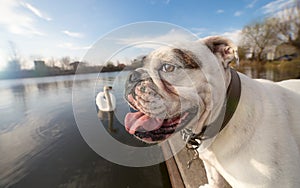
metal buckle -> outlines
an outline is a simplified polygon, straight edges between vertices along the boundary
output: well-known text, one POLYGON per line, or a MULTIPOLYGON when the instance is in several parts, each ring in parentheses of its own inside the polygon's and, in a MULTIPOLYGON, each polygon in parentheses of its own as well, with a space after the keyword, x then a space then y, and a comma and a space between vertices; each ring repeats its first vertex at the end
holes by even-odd
POLYGON ((193 132, 192 129, 188 128, 184 128, 186 129, 181 130, 181 133, 180 131, 183 140, 184 140, 186 144, 188 149, 191 149, 196 150, 202 143, 202 142, 201 138, 196 138, 196 136, 193 132))
POLYGON ((180 131, 180 132, 183 140, 187 143, 188 143, 190 139, 191 139, 194 134, 192 131, 192 129, 188 128, 186 128, 180 131))

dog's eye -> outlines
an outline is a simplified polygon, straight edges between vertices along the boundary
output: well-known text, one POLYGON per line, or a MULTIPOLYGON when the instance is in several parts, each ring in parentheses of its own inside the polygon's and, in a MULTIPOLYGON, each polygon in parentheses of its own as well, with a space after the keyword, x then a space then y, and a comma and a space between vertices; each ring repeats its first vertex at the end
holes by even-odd
POLYGON ((164 64, 161 68, 162 71, 165 72, 171 72, 175 71, 177 67, 174 65, 168 64, 164 64))

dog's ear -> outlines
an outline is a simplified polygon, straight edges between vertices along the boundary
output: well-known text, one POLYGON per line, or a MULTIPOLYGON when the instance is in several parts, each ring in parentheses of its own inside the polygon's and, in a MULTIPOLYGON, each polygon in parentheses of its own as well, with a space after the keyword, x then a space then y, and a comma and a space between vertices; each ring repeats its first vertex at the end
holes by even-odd
POLYGON ((217 57, 223 64, 223 65, 226 69, 231 61, 235 60, 238 66, 239 62, 239 59, 237 51, 237 46, 234 45, 232 41, 224 37, 218 36, 210 36, 212 37, 208 37, 200 40, 217 56, 217 57))

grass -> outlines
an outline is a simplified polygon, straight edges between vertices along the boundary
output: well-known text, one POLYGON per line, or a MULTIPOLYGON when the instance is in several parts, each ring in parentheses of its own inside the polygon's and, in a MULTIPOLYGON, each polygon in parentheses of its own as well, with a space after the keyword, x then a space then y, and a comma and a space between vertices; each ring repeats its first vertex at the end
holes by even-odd
POLYGON ((278 63, 279 68, 284 69, 295 69, 293 68, 298 69, 300 69, 300 58, 298 58, 291 61, 281 62, 279 62, 279 65, 278 63))

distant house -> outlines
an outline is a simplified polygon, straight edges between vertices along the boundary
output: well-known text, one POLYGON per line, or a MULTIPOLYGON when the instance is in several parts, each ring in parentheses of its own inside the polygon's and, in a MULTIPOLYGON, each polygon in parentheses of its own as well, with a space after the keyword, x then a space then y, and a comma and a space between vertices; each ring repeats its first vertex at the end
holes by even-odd
POLYGON ((289 61, 297 57, 298 57, 299 53, 299 49, 298 51, 297 48, 291 45, 286 43, 283 43, 277 46, 271 46, 267 48, 266 48, 265 52, 265 56, 267 60, 271 61, 275 60, 280 61, 289 61))
POLYGON ((45 61, 41 60, 35 60, 34 63, 35 71, 40 73, 44 73, 47 72, 48 68, 45 63, 45 61))
POLYGON ((272 61, 276 58, 274 58, 275 56, 274 52, 269 52, 266 54, 266 58, 268 61, 272 61))
POLYGON ((76 71, 78 66, 80 63, 79 61, 75 61, 75 62, 70 63, 70 65, 74 71, 76 71))
POLYGON ((118 68, 122 70, 123 69, 127 66, 126 65, 122 63, 119 63, 117 66, 118 68))
POLYGON ((85 66, 88 64, 83 62, 78 61, 74 61, 76 62, 73 62, 69 64, 72 68, 73 71, 75 72, 77 70, 78 66, 82 66, 80 67, 85 66))
POLYGON ((266 60, 271 61, 272 61, 276 58, 275 57, 276 46, 269 46, 268 48, 267 46, 264 53, 266 60))
POLYGON ((296 47, 291 45, 287 43, 284 43, 277 46, 275 53, 275 60, 291 60, 299 56, 300 52, 296 47))
POLYGON ((69 64, 72 68, 72 69, 75 73, 76 71, 78 72, 80 69, 81 73, 82 71, 85 72, 86 72, 88 68, 87 64, 88 65, 87 63, 78 61, 75 61, 69 64), (79 67, 81 68, 78 70, 77 70, 78 68, 79 67))

